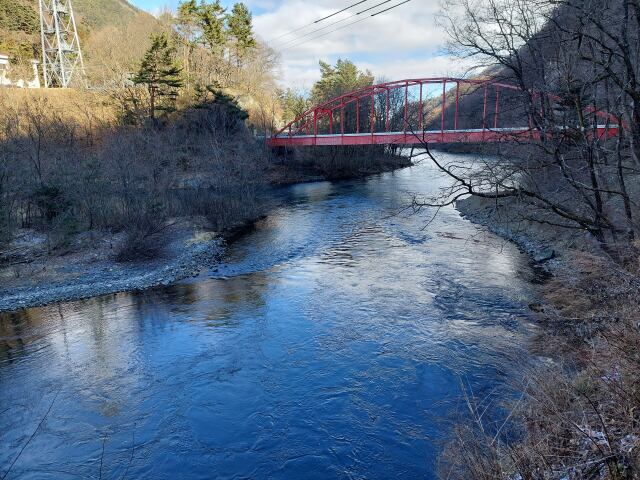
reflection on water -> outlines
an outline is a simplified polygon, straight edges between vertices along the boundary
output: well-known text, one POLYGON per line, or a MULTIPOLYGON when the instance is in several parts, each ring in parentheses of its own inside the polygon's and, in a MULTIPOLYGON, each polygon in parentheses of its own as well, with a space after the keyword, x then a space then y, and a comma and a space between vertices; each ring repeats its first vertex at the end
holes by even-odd
POLYGON ((232 246, 224 264, 194 280, 141 293, 114 295, 0 316, 0 477, 4 473, 55 401, 43 423, 12 469, 9 478, 240 478, 432 478, 437 447, 464 377, 479 395, 500 386, 530 329, 522 307, 529 268, 519 252, 489 235, 481 235, 452 209, 445 209, 424 229, 429 216, 392 215, 406 203, 406 192, 434 192, 444 181, 424 165, 362 181, 297 185, 282 192, 281 207, 259 225, 257 230, 232 246))

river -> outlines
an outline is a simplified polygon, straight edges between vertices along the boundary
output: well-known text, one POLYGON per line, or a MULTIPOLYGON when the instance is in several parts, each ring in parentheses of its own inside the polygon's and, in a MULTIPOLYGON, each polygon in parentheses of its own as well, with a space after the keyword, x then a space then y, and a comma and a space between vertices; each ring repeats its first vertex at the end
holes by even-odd
POLYGON ((12 467, 7 478, 34 479, 100 478, 163 479, 429 479, 435 476, 437 452, 452 423, 464 410, 460 384, 465 383, 479 397, 500 395, 515 359, 522 356, 533 328, 527 314, 529 283, 534 277, 527 258, 513 246, 467 222, 451 207, 414 214, 402 209, 411 193, 428 194, 447 184, 427 163, 361 180, 302 184, 282 189, 273 212, 250 233, 230 246, 224 263, 194 279, 140 293, 125 293, 0 315, 0 479, 12 467))

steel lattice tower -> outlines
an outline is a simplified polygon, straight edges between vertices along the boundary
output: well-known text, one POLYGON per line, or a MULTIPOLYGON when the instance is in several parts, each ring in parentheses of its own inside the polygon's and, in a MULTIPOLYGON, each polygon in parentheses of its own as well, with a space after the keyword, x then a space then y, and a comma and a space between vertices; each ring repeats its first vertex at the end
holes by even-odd
POLYGON ((55 87, 66 88, 78 83, 86 85, 86 80, 83 59, 72 6, 70 0, 39 0, 42 52, 42 60, 44 83, 45 88, 55 87))

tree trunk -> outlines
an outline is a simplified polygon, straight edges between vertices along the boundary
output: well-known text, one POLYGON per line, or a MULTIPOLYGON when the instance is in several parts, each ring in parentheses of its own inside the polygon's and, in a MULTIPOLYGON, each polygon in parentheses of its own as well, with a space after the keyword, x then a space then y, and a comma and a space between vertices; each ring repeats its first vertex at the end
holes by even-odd
POLYGON ((149 87, 150 101, 150 108, 149 115, 153 123, 155 123, 155 88, 152 86, 149 87))

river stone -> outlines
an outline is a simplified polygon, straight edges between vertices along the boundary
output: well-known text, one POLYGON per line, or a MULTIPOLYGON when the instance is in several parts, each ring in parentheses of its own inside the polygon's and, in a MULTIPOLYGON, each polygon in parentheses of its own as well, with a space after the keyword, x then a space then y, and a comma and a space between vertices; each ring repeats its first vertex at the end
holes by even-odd
POLYGON ((553 249, 549 248, 544 248, 536 253, 534 256, 534 261, 537 263, 542 263, 552 259, 555 258, 555 252, 553 249))

